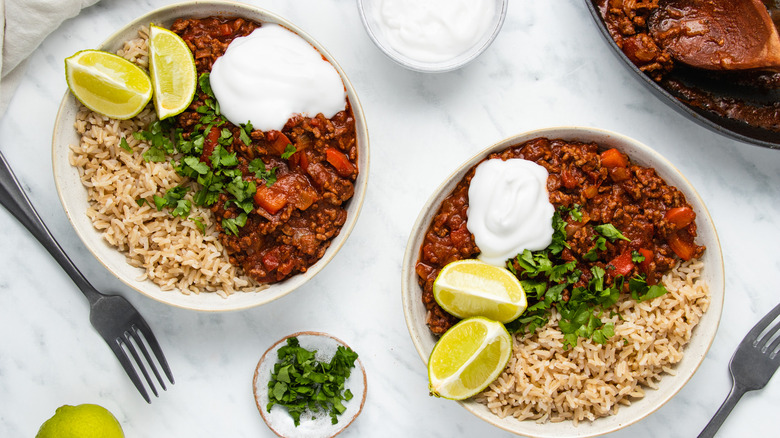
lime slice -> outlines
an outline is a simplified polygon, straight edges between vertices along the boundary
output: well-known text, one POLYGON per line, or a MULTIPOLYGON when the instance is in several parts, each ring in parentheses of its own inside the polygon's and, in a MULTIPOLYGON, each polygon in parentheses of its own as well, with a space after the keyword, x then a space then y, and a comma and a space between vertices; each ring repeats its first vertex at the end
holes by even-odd
POLYGON ((434 298, 445 311, 459 318, 465 318, 473 316, 483 316, 504 323, 510 322, 520 316, 527 306, 526 295, 519 280, 510 272, 506 269, 472 259, 451 262, 443 268, 435 280, 433 287, 434 298))
POLYGON ((431 394, 448 399, 461 400, 478 394, 499 376, 506 366, 512 351, 512 339, 503 324, 481 317, 464 319, 452 327, 441 337, 432 350, 428 363, 429 387, 431 394))
POLYGON ((159 119, 164 119, 178 114, 185 110, 194 98, 197 84, 197 74, 193 55, 186 43, 175 33, 167 29, 151 24, 149 38, 149 67, 154 93, 154 104, 159 119))
POLYGON ((124 58, 108 52, 93 50, 83 50, 65 59, 66 80, 69 88, 75 97, 90 110, 95 111, 115 119, 129 119, 138 114, 147 104, 150 100, 152 95, 152 85, 148 76, 142 69, 124 58))

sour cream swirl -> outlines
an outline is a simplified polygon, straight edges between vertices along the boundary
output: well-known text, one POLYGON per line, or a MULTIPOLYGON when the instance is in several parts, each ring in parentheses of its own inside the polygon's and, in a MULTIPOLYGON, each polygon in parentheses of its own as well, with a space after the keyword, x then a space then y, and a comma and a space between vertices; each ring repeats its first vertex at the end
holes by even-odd
POLYGON ((251 122, 254 128, 265 131, 282 129, 286 122, 295 114, 313 117, 320 113, 329 119, 346 107, 346 92, 338 72, 312 45, 294 33, 276 24, 265 23, 247 36, 236 38, 230 43, 224 55, 215 60, 210 76, 210 83, 223 115, 235 125, 251 122))
POLYGON ((506 261, 527 249, 533 251, 544 249, 551 243, 553 231, 552 226, 553 206, 550 202, 546 186, 548 173, 545 168, 533 162, 521 159, 489 159, 477 166, 468 191, 469 207, 467 213, 467 228, 474 236, 475 241, 481 252, 478 258, 487 263, 497 266, 505 266, 506 261))

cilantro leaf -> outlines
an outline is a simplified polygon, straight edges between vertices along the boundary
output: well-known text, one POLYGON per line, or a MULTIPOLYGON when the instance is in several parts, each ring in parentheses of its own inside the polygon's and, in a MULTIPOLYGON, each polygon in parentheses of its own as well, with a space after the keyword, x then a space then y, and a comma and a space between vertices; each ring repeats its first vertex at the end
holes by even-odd
POLYGON ((610 224, 601 224, 593 227, 595 231, 612 241, 619 239, 627 241, 631 241, 621 233, 614 225, 610 224))
POLYGON ((281 156, 282 159, 289 159, 297 150, 292 144, 288 144, 285 148, 285 149, 281 156))

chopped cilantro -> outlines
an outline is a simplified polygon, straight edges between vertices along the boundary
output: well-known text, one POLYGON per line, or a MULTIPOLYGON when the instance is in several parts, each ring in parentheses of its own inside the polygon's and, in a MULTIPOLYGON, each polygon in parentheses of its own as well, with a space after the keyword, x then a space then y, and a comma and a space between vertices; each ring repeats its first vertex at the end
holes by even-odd
MULTIPOLYGON (((562 315, 558 325, 564 336, 564 348, 576 346, 578 338, 588 338, 597 343, 604 343, 614 335, 614 324, 602 320, 602 313, 617 302, 626 280, 623 276, 615 276, 611 286, 607 286, 604 269, 596 265, 591 267, 587 286, 577 285, 584 274, 577 267, 577 262, 563 260, 560 256, 563 249, 568 247, 566 240, 566 221, 562 218, 568 216, 575 220, 580 216, 579 205, 572 209, 560 208, 552 215, 553 231, 552 242, 546 249, 538 251, 525 250, 509 263, 508 267, 520 280, 528 298, 529 306, 520 318, 506 325, 511 332, 531 333, 548 322, 553 307, 562 315), (578 214, 572 215, 572 210, 577 210, 578 214)), ((606 251, 606 242, 618 239, 629 240, 610 223, 592 227, 600 235, 594 238, 594 247, 582 256, 585 261, 593 262, 598 259, 598 251, 606 251)), ((660 285, 648 286, 644 278, 638 276, 628 280, 628 288, 633 299, 642 301, 663 295, 667 291, 660 285)))
POLYGON ((120 141, 120 142, 119 146, 123 149, 129 152, 132 152, 132 148, 129 145, 125 137, 122 137, 120 141))
POLYGON ((258 158, 251 161, 248 166, 248 171, 255 174, 256 178, 266 181, 266 184, 269 188, 276 180, 276 168, 272 168, 268 170, 265 163, 260 159, 258 158))
POLYGON ((223 219, 221 223, 224 229, 228 232, 234 235, 238 235, 238 228, 242 227, 246 224, 247 218, 247 214, 242 212, 237 217, 233 218, 227 218, 223 219))
POLYGON ((297 150, 292 144, 288 144, 285 148, 285 149, 281 156, 282 159, 289 159, 297 150))
POLYGON ((612 241, 619 239, 629 241, 631 241, 621 233, 614 225, 610 224, 604 224, 602 225, 598 225, 593 227, 595 231, 612 241))
POLYGON ((311 414, 322 410, 330 415, 332 424, 338 424, 338 416, 346 410, 343 402, 351 400, 354 396, 345 384, 358 357, 356 353, 348 347, 339 346, 330 362, 323 362, 316 359, 316 351, 311 351, 301 347, 297 337, 287 338, 287 343, 278 350, 277 354, 279 361, 274 365, 268 385, 268 403, 265 408, 269 413, 275 404, 285 407, 293 419, 295 427, 300 425, 301 416, 307 412, 311 414))

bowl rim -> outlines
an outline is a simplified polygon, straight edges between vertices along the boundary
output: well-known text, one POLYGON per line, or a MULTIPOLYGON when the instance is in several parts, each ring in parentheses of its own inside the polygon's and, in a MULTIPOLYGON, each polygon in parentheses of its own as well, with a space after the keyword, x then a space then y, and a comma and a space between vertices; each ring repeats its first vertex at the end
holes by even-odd
MULTIPOLYGON (((618 417, 633 406, 641 406, 642 401, 649 399, 650 389, 646 391, 645 397, 628 407, 622 407, 617 414, 597 419, 593 422, 581 421, 577 427, 570 422, 536 424, 533 420, 520 421, 510 417, 502 419, 488 410, 485 406, 471 399, 457 401, 460 405, 480 419, 506 431, 535 438, 593 437, 616 431, 644 419, 665 404, 678 393, 698 369, 711 346, 717 333, 722 312, 725 292, 725 277, 722 251, 718 235, 706 206, 695 188, 677 168, 657 151, 629 137, 602 129, 576 126, 562 126, 537 129, 513 135, 497 142, 475 154, 460 165, 434 190, 421 209, 408 239, 402 263, 402 304, 406 325, 415 348, 426 367, 430 350, 424 343, 430 343, 433 336, 422 321, 423 333, 419 333, 415 323, 416 317, 414 307, 421 291, 414 267, 418 258, 421 240, 427 230, 431 217, 425 215, 433 208, 437 209, 443 199, 462 178, 468 170, 491 153, 538 137, 559 138, 564 140, 594 142, 619 148, 630 145, 645 154, 654 167, 661 165, 683 183, 684 187, 677 186, 697 211, 697 225, 701 235, 708 233, 711 240, 705 253, 710 297, 709 306, 696 328, 705 327, 708 331, 696 330, 686 347, 686 351, 681 362, 686 364, 685 372, 679 372, 675 375, 665 375, 661 382, 670 381, 670 389, 652 406, 647 406, 631 418, 618 417), (699 353, 689 351, 695 338, 698 342, 699 353), (556 426, 560 429, 565 426, 566 430, 549 431, 556 426)), ((633 162, 644 163, 629 155, 633 162)), ((668 182, 669 176, 661 175, 668 182)))
MULTIPOLYGON (((217 15, 246 17, 260 22, 277 23, 295 33, 313 46, 335 68, 343 82, 354 116, 358 146, 358 163, 360 170, 354 186, 354 194, 349 203, 347 220, 337 236, 333 238, 325 254, 307 270, 281 282, 261 286, 253 290, 234 293, 224 298, 213 292, 185 293, 177 288, 165 291, 148 279, 141 281, 135 280, 143 271, 130 265, 107 262, 102 254, 125 254, 107 243, 92 225, 81 227, 77 225, 85 216, 86 202, 73 206, 66 193, 76 189, 68 185, 77 169, 70 165, 68 158, 71 141, 60 136, 72 131, 78 143, 78 138, 73 127, 74 117, 68 117, 68 111, 73 111, 73 116, 78 110, 78 102, 66 87, 55 118, 52 139, 52 163, 55 185, 60 202, 73 229, 95 259, 115 277, 140 294, 159 302, 183 309, 207 312, 237 311, 263 305, 287 295, 298 288, 322 270, 335 256, 343 246, 354 228, 361 211, 367 189, 370 164, 370 148, 366 118, 356 91, 345 72, 336 60, 317 40, 286 18, 260 7, 230 0, 194 0, 170 4, 147 12, 130 21, 114 32, 99 45, 97 49, 114 52, 127 38, 127 34, 151 23, 166 19, 160 17, 179 17, 183 16, 202 17, 217 15), (70 173, 70 179, 62 178, 70 173)), ((80 187, 86 201, 86 190, 76 175, 80 187)))
POLYGON ((459 69, 470 63, 484 53, 494 41, 502 29, 507 13, 509 0, 496 0, 500 7, 496 12, 497 19, 490 32, 485 34, 481 40, 467 51, 449 60, 436 62, 430 62, 418 61, 408 57, 384 44, 381 38, 376 34, 380 31, 371 26, 372 21, 368 16, 364 6, 365 0, 357 0, 357 5, 360 18, 366 32, 374 44, 384 55, 397 64, 410 70, 425 73, 445 73, 459 69))

